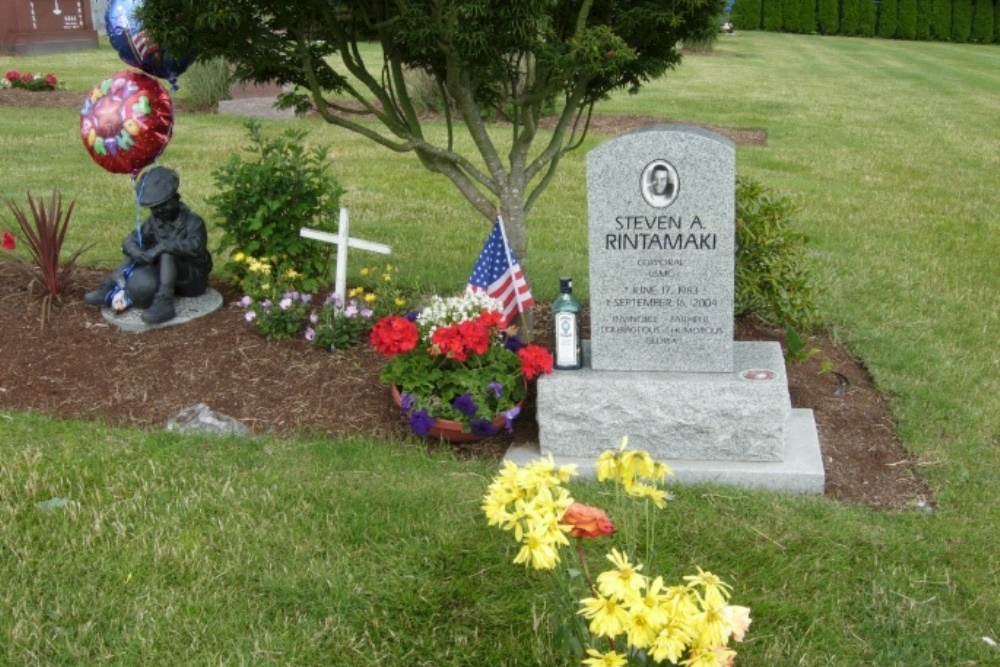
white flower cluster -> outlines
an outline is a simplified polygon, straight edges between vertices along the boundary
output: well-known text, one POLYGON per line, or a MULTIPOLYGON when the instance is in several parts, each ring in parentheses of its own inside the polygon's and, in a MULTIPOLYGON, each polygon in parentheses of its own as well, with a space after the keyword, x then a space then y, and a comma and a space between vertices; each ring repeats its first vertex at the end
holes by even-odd
POLYGON ((474 292, 467 290, 462 295, 444 298, 438 295, 431 296, 430 304, 421 311, 417 321, 420 326, 427 331, 428 336, 439 326, 445 326, 477 318, 483 310, 502 312, 503 306, 500 301, 489 296, 484 292, 474 292))

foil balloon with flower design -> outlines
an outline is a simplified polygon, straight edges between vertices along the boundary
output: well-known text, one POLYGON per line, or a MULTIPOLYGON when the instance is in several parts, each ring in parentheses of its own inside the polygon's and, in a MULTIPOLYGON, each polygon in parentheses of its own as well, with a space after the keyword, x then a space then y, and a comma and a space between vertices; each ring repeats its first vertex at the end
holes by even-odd
POLYGON ((172 134, 173 112, 170 95, 156 79, 142 72, 125 71, 114 74, 92 88, 81 110, 80 131, 83 144, 93 160, 107 171, 136 175, 145 167, 155 161, 165 148, 172 134))

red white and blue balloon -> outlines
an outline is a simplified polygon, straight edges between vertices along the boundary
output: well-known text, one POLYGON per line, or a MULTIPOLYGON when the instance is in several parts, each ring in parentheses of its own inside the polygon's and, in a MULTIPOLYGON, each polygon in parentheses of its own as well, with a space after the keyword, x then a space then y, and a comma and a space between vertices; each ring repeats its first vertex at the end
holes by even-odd
POLYGON ((123 62, 161 79, 166 79, 175 87, 177 79, 189 66, 190 59, 178 60, 171 58, 167 52, 152 41, 135 15, 136 9, 142 5, 142 0, 111 0, 107 8, 105 19, 106 28, 110 43, 118 53, 123 62))
POLYGON ((172 102, 168 91, 153 77, 139 71, 125 71, 116 73, 92 88, 81 110, 80 132, 83 143, 91 157, 99 165, 110 172, 136 175, 145 167, 155 161, 165 148, 171 137, 173 118, 172 102))

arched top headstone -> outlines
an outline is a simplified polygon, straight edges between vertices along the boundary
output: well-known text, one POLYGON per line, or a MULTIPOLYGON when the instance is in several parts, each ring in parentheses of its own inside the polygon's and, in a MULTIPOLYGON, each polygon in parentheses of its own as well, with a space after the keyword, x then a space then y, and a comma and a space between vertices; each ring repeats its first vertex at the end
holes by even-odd
POLYGON ((733 310, 735 243, 735 144, 721 135, 696 127, 664 124, 638 128, 600 145, 587 154, 591 319, 591 366, 596 370, 731 372, 733 360, 733 310))

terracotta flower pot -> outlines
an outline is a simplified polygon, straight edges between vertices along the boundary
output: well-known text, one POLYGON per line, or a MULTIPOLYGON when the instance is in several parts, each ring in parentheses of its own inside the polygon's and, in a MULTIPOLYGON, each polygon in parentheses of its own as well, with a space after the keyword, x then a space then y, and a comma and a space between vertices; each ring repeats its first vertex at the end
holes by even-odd
MULTIPOLYGON (((442 419, 435 419, 433 426, 428 430, 427 437, 458 443, 463 442, 474 442, 484 439, 484 436, 463 430, 465 424, 457 421, 442 419)), ((505 426, 506 420, 503 415, 499 415, 492 421, 492 425, 499 433, 505 426)), ((401 406, 401 394, 397 385, 390 385, 390 389, 393 399, 397 406, 401 406)), ((524 399, 516 405, 523 408, 524 399)))

